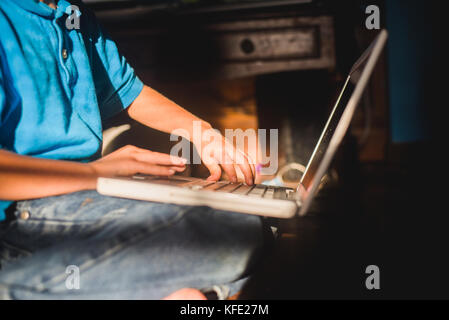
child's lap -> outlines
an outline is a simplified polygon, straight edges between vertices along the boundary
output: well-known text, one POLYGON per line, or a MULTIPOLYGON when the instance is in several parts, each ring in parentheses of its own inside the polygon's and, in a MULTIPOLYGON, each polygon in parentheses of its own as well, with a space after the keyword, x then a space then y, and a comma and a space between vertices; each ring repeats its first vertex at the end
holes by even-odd
MULTIPOLYGON (((67 264, 83 266, 84 278, 92 283, 104 277, 119 277, 118 270, 129 270, 129 277, 115 282, 116 290, 125 290, 138 285, 139 276, 162 288, 174 289, 178 286, 212 285, 231 282, 243 276, 252 256, 260 249, 263 243, 261 219, 258 217, 214 210, 207 207, 194 207, 130 200, 103 196, 94 191, 84 191, 66 195, 18 202, 14 219, 2 237, 4 257, 11 257, 11 250, 17 249, 15 261, 6 261, 9 268, 0 271, 0 280, 9 279, 17 283, 30 282, 30 274, 52 270, 48 278, 63 274, 67 264)), ((40 281, 34 280, 37 287, 43 285, 40 281)), ((63 285, 59 282, 57 288, 63 285)), ((89 290, 87 283, 85 289, 89 290)))

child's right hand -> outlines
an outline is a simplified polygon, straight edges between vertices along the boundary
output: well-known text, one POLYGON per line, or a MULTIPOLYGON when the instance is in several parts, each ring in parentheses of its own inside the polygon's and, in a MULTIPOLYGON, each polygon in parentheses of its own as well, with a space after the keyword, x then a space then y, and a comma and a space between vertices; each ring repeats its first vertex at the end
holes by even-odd
POLYGON ((129 145, 119 149, 104 157, 88 164, 98 177, 132 176, 138 173, 155 175, 168 176, 172 175, 176 172, 181 172, 185 170, 185 166, 186 160, 182 158, 173 156, 167 154, 155 152, 129 145))

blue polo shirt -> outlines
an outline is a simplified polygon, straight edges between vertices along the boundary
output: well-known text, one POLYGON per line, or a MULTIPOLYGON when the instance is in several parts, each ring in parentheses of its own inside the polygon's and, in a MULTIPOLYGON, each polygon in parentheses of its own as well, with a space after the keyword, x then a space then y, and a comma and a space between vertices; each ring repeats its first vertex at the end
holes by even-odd
MULTIPOLYGON (((73 14, 71 4, 64 0, 58 1, 57 11, 36 0, 0 0, 0 148, 21 154, 44 158, 80 161, 90 161, 100 157, 102 142, 102 122, 130 105, 141 92, 143 85, 125 59, 120 55, 114 42, 102 31, 93 14, 79 3, 72 1, 80 9, 76 14, 79 18, 79 29, 66 27, 67 16, 73 14)), ((4 211, 12 202, 0 201, 0 220, 4 218, 4 211)))

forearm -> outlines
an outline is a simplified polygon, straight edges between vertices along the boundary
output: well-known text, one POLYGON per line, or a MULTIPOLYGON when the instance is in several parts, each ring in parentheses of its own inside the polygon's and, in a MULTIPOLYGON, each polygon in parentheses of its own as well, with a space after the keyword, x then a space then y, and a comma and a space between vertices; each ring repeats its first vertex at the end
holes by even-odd
POLYGON ((96 178, 95 171, 88 164, 66 161, 42 159, 19 155, 8 151, 0 150, 0 200, 20 200, 37 198, 62 194, 95 188, 96 184, 96 178))
POLYGON ((184 137, 189 139, 193 138, 193 129, 194 121, 198 121, 202 129, 207 129, 211 128, 210 124, 200 119, 183 108, 156 91, 145 85, 141 93, 131 105, 128 109, 128 113, 131 118, 145 125, 160 131, 171 133, 177 129, 185 129, 188 133, 189 137, 184 137))

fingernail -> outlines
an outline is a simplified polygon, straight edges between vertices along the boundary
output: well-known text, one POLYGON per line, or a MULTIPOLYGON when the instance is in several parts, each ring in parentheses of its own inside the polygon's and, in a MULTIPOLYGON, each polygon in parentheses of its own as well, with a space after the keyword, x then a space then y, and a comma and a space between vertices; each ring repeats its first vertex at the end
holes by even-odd
POLYGON ((172 169, 170 169, 169 172, 169 174, 173 174, 176 172, 172 169))

